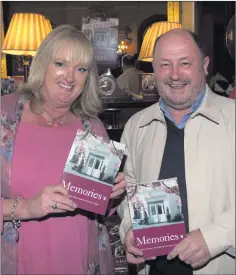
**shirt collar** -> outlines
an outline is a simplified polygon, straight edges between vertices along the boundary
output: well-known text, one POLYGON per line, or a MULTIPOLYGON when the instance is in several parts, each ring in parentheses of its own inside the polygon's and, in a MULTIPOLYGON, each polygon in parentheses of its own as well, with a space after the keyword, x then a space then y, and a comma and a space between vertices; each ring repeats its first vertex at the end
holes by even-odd
MULTIPOLYGON (((205 94, 203 97, 202 103, 198 107, 197 111, 191 114, 191 118, 193 118, 199 114, 205 117, 218 124, 220 119, 219 97, 218 95, 214 94, 211 90, 208 85, 206 85, 205 94)), ((154 120, 157 120, 162 122, 163 124, 165 120, 163 112, 160 107, 160 105, 161 97, 158 102, 147 108, 146 109, 140 119, 139 123, 139 127, 142 127, 149 124, 154 120)))

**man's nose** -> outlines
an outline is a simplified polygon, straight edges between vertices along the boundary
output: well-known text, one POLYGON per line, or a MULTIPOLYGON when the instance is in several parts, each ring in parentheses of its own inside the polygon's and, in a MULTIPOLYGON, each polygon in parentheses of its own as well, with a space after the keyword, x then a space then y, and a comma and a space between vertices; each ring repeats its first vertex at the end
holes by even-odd
POLYGON ((173 80, 179 80, 180 76, 180 70, 179 66, 175 65, 177 66, 172 66, 170 73, 170 78, 173 80))

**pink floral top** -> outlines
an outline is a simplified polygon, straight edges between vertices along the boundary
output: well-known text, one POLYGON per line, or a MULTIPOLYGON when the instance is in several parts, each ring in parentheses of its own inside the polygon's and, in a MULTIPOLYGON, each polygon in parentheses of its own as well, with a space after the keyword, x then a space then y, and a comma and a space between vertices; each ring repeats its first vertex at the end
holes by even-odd
MULTIPOLYGON (((44 221, 40 221, 23 222, 20 231, 20 235, 19 248, 14 236, 14 231, 11 222, 5 222, 2 231, 2 274, 30 274, 34 273, 49 274, 112 274, 114 267, 114 260, 111 253, 108 234, 101 217, 91 213, 84 215, 77 214, 75 217, 63 218, 59 218, 53 217, 44 221), (38 252, 38 258, 42 266, 39 270, 34 270, 34 266, 38 269, 40 265, 35 265, 33 260, 36 254, 29 255, 34 247, 38 252), (68 240, 62 236, 66 231, 77 236, 73 243, 72 236, 68 240), (65 264, 62 263, 62 258, 66 250, 67 257, 65 259, 65 264), (52 266, 53 261, 60 261, 57 266, 52 266), (25 260, 31 267, 26 270, 25 260), (45 259, 52 263, 48 265, 44 264, 45 259), (66 270, 63 268, 67 265, 71 267, 66 270), (61 248, 64 246, 65 251, 62 254, 61 248), (72 265, 73 257, 77 262, 72 265), (27 249, 25 253, 22 250, 27 249)), ((50 138, 56 138, 44 132, 47 129, 39 129, 38 138, 34 137, 34 141, 26 147, 27 143, 24 137, 35 134, 35 130, 32 129, 33 125, 26 125, 26 123, 19 123, 24 106, 24 97, 16 94, 2 96, 2 108, 1 119, 2 137, 1 166, 2 172, 1 176, 2 198, 11 198, 18 194, 24 197, 30 197, 43 186, 38 186, 40 179, 30 191, 26 191, 26 186, 27 182, 16 185, 16 181, 24 178, 27 168, 21 161, 27 161, 22 159, 23 151, 25 158, 29 150, 35 148, 36 142, 45 138, 37 152, 38 156, 32 159, 37 162, 42 161, 45 152, 51 148, 46 148, 47 144, 45 140, 50 142, 50 138), (11 174, 13 162, 18 163, 19 167, 11 174), (13 148, 15 153, 13 159, 13 148)), ((53 173, 58 177, 58 170, 61 170, 65 156, 72 138, 76 130, 72 127, 68 133, 65 145, 60 144, 61 150, 63 157, 55 156, 55 159, 62 159, 56 165, 53 173)), ((89 127, 95 134, 107 137, 103 124, 98 119, 90 119, 83 122, 83 128, 89 130, 89 127)), ((46 170, 43 170, 41 178, 45 176, 46 170)), ((81 121, 77 124, 82 126, 81 121)))

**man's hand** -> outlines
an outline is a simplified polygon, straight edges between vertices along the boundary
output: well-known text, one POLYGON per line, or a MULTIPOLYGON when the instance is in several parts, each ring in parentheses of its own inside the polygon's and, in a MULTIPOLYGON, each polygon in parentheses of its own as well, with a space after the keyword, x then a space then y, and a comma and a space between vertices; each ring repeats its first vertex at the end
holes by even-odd
POLYGON ((136 264, 140 264, 144 262, 145 261, 143 257, 143 252, 139 249, 134 246, 134 242, 133 233, 132 229, 130 228, 127 233, 125 239, 124 243, 126 248, 126 258, 128 263, 136 264))
POLYGON ((170 260, 178 256, 181 261, 183 261, 187 264, 191 265, 193 268, 197 268, 202 266, 207 263, 210 259, 211 258, 210 253, 207 246, 202 234, 200 230, 199 229, 193 231, 174 248, 168 255, 167 259, 170 260))

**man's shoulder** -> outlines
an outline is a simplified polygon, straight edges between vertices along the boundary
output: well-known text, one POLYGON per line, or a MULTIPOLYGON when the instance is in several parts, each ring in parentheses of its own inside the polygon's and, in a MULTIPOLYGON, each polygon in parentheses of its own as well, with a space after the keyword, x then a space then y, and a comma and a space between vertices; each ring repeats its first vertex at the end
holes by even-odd
POLYGON ((235 117, 235 100, 233 99, 227 98, 223 96, 217 95, 215 93, 215 102, 216 106, 220 109, 220 111, 229 115, 233 115, 231 116, 235 117))
POLYGON ((233 100, 230 98, 223 96, 213 93, 215 98, 218 102, 219 104, 226 105, 224 104, 228 105, 228 104, 232 106, 236 105, 235 104, 235 100, 233 100))

